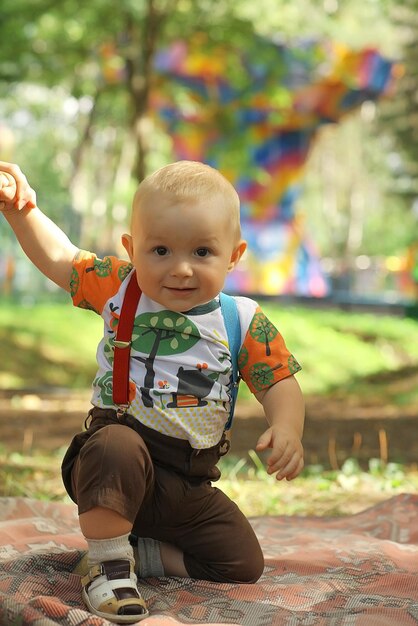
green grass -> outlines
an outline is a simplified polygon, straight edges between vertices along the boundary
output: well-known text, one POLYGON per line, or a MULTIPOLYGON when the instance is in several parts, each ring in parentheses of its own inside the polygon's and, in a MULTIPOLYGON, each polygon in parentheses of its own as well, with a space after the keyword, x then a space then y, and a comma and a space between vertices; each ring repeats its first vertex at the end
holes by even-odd
POLYGON ((337 516, 358 512, 386 499, 401 493, 418 491, 418 472, 416 467, 408 467, 395 463, 385 463, 378 459, 370 459, 368 470, 362 470, 356 459, 347 459, 339 470, 326 470, 321 466, 308 466, 296 480, 290 482, 284 481, 279 482, 274 476, 267 475, 263 464, 254 451, 250 451, 251 462, 227 457, 221 461, 222 477, 218 485, 248 516, 267 515, 303 515, 337 516))
POLYGON ((2 303, 0 309, 0 340, 4 357, 0 363, 0 388, 24 388, 57 387, 82 388, 90 386, 96 367, 95 357, 97 344, 100 339, 103 325, 101 318, 90 311, 84 311, 65 304, 43 304, 27 307, 2 303))
POLYGON ((288 345, 303 365, 303 371, 297 376, 306 393, 324 393, 342 385, 346 385, 353 381, 360 381, 366 377, 378 373, 390 372, 407 366, 418 365, 418 321, 385 315, 376 315, 361 313, 349 313, 337 310, 322 310, 292 307, 280 309, 277 305, 266 304, 263 308, 284 336, 288 345))
MULTIPOLYGON (((268 303, 262 307, 285 337, 288 345, 304 367, 298 377, 305 394, 319 395, 326 402, 328 397, 347 397, 353 394, 368 401, 374 395, 384 402, 385 398, 401 407, 418 402, 418 322, 410 319, 275 305, 268 303)), ((400 492, 418 490, 418 473, 416 468, 370 459, 368 471, 362 470, 354 459, 347 459, 339 471, 326 471, 321 467, 308 467, 298 479, 289 483, 279 482, 267 475, 260 460, 254 452, 248 460, 226 456, 221 465, 223 474, 219 487, 232 497, 247 515, 337 515, 356 512, 400 492)), ((69 304, 40 304, 29 308, 2 302, 0 308, 0 339, 3 357, 0 361, 0 389, 24 389, 56 386, 82 389, 90 386, 95 370, 95 352, 102 333, 102 321, 95 313, 75 309, 69 304)), ((61 483, 59 468, 62 451, 42 457, 38 455, 0 454, 0 494, 69 501, 61 483)), ((249 391, 242 385, 240 391, 242 402, 248 397, 249 391)))
MULTIPOLYGON (((267 475, 264 466, 254 451, 249 462, 228 456, 221 460, 222 477, 216 485, 232 499, 247 516, 270 515, 298 515, 337 516, 356 513, 400 493, 418 491, 418 470, 393 463, 384 464, 380 459, 371 459, 367 471, 362 470, 355 459, 347 459, 339 471, 326 471, 320 466, 307 467, 299 478, 291 482, 279 482, 272 476, 267 475)), ((71 502, 63 487, 60 475, 60 466, 63 450, 59 450, 52 454, 41 456, 23 455, 19 453, 0 453, 0 496, 25 497, 51 501, 71 502)))
MULTIPOLYGON (((367 314, 356 314, 335 310, 324 311, 299 307, 290 307, 268 303, 262 307, 283 334, 289 347, 303 366, 303 371, 297 376, 306 394, 324 394, 336 388, 361 383, 366 377, 418 366, 418 324, 416 320, 367 314)), ((69 304, 43 304, 27 307, 2 302, 0 308, 0 339, 3 355, 0 364, 0 388, 23 388, 45 386, 56 386, 76 388, 89 387, 95 371, 95 352, 102 330, 102 320, 92 312, 75 309, 69 304)), ((245 399, 246 391, 242 385, 241 397, 245 399)))

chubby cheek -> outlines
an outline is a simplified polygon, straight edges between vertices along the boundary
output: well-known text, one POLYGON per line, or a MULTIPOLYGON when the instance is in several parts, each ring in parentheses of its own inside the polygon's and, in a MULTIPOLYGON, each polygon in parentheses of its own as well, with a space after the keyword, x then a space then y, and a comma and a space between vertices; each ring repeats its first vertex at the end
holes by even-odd
POLYGON ((201 276, 201 283, 205 285, 209 289, 214 292, 214 296, 223 288, 226 276, 226 272, 222 272, 222 268, 218 268, 218 269, 210 272, 206 272, 204 276, 201 276))
POLYGON ((159 267, 157 263, 151 263, 147 262, 149 263, 143 264, 139 263, 136 268, 137 272, 138 278, 143 284, 152 289, 156 289, 163 279, 163 276, 159 267))
POLYGON ((131 261, 137 271, 143 273, 141 274, 146 274, 148 269, 151 265, 148 260, 141 251, 133 249, 132 254, 131 261))

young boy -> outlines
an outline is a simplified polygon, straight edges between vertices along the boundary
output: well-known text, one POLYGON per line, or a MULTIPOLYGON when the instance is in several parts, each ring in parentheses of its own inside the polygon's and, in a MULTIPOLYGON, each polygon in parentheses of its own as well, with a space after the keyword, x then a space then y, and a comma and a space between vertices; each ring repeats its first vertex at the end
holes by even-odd
MULTIPOLYGON (((63 479, 69 494, 78 505, 80 526, 88 545, 89 570, 82 580, 84 601, 92 613, 118 623, 134 623, 149 615, 137 587, 137 577, 168 575, 238 583, 255 583, 263 571, 263 555, 251 526, 236 505, 210 483, 221 475, 215 465, 223 453, 230 401, 231 354, 219 298, 227 273, 233 270, 247 247, 240 234, 238 195, 232 185, 217 171, 202 163, 183 161, 160 168, 140 184, 133 201, 130 233, 121 237, 131 263, 110 256, 101 261, 92 253, 78 250, 57 226, 37 208, 35 194, 18 167, 0 161, 0 207, 28 257, 49 278, 72 295, 74 305, 95 310, 104 318, 104 335, 97 350, 98 370, 94 383, 89 429, 75 436, 63 462, 63 479), (116 332, 127 287, 131 279, 136 281, 142 293, 136 308, 129 367, 129 406, 121 410, 113 400, 112 377, 116 332)), ((293 374, 300 369, 277 330, 252 299, 235 298, 241 326, 240 374, 263 406, 269 427, 255 445, 258 452, 270 448, 267 472, 291 481, 303 468, 302 436, 304 413, 302 394, 293 374)))

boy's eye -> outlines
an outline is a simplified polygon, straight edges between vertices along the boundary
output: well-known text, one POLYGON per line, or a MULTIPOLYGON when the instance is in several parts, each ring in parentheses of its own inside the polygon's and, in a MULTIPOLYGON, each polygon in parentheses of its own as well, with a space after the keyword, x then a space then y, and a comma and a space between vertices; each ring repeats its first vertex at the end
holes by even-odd
POLYGON ((204 247, 200 248, 199 247, 196 251, 196 255, 200 257, 206 257, 209 253, 209 249, 204 247))
POLYGON ((166 255, 168 253, 168 249, 166 247, 162 246, 157 246, 159 247, 154 248, 154 251, 157 255, 162 256, 166 255))

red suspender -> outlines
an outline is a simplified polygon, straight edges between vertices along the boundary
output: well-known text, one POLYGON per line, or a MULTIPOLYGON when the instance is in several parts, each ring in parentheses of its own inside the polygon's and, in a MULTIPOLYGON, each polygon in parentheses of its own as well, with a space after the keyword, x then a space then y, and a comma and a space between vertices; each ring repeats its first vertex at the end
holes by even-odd
POLYGON ((120 406, 119 411, 127 409, 130 405, 129 396, 129 374, 130 352, 132 334, 135 315, 141 292, 136 279, 136 273, 133 272, 129 281, 121 309, 114 346, 113 381, 113 403, 120 406))

